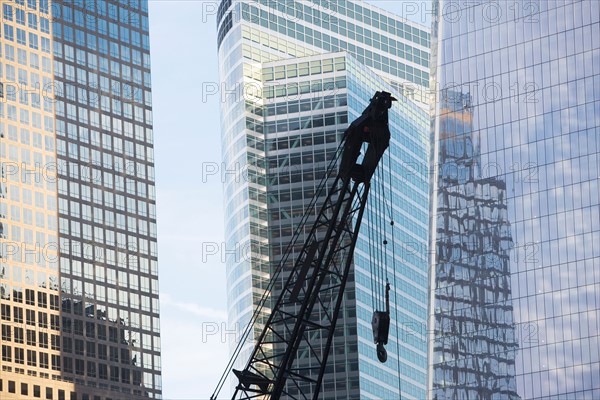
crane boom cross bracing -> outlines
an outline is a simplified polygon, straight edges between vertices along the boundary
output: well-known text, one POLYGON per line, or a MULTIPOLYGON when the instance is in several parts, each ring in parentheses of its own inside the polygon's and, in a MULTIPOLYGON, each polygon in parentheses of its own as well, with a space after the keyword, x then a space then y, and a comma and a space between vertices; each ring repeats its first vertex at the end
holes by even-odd
MULTIPOLYGON (((335 328, 351 266, 356 242, 370 187, 370 181, 382 156, 389 145, 388 111, 394 99, 388 92, 377 92, 360 117, 353 122, 344 133, 341 158, 337 175, 298 256, 289 272, 284 271, 285 282, 260 335, 244 371, 232 370, 239 380, 233 399, 267 398, 276 399, 282 397, 305 399, 310 392, 315 400, 318 396, 334 334, 335 328)), ((387 344, 387 331, 383 335, 387 344)))

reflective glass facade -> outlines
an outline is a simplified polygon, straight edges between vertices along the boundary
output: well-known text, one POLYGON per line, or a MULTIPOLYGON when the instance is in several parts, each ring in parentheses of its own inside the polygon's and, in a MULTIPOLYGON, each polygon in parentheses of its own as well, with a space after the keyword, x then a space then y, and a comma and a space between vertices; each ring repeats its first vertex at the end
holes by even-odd
MULTIPOLYGON (((359 116, 376 90, 389 90, 401 99, 389 114, 393 139, 390 157, 385 156, 385 170, 393 170, 393 176, 384 178, 385 191, 399 200, 390 207, 395 224, 395 254, 388 248, 385 268, 392 287, 392 321, 388 363, 377 362, 371 328, 372 312, 383 305, 374 303, 372 293, 374 285, 380 292, 385 285, 384 278, 374 279, 369 250, 369 231, 377 230, 374 219, 388 218, 381 215, 365 216, 355 255, 355 265, 352 271, 322 389, 324 398, 398 398, 421 398, 425 397, 426 343, 424 338, 403 333, 406 326, 425 324, 427 304, 427 245, 428 175, 421 167, 427 163, 429 151, 428 120, 422 99, 428 76, 429 35, 422 27, 401 21, 378 9, 359 2, 222 1, 218 15, 218 38, 222 100, 222 129, 225 181, 227 249, 244 249, 227 259, 230 324, 238 328, 245 326, 260 296, 312 197, 348 123, 359 116), (406 251, 411 245, 425 252, 406 251)), ((244 364, 253 345, 251 339, 239 360, 244 364)), ((259 324, 253 333, 257 335, 262 328, 259 324)))
POLYGON ((599 223, 600 47, 595 39, 600 33, 600 7, 597 1, 547 1, 485 2, 437 1, 432 34, 432 85, 437 96, 432 103, 432 167, 431 242, 433 256, 431 266, 430 359, 429 394, 431 398, 593 399, 600 397, 600 356, 598 343, 600 239, 599 223))
POLYGON ((2 292, 2 344, 3 358, 0 388, 1 398, 93 399, 154 398, 161 397, 156 226, 147 1, 50 2, 43 0, 2 1, 2 50, 0 68, 3 86, 0 119, 3 172, 1 206, 3 255, 0 276, 2 292))

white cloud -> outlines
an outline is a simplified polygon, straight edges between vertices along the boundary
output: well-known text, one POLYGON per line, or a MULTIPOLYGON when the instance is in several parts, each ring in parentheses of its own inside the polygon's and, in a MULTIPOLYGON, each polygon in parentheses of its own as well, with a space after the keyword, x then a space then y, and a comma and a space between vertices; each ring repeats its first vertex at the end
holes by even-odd
POLYGON ((227 313, 225 309, 219 309, 208 307, 202 306, 198 304, 185 302, 179 302, 172 298, 169 294, 165 293, 160 293, 160 299, 162 306, 172 306, 184 311, 188 312, 196 316, 206 318, 211 320, 214 322, 221 322, 226 321, 227 317, 227 313))

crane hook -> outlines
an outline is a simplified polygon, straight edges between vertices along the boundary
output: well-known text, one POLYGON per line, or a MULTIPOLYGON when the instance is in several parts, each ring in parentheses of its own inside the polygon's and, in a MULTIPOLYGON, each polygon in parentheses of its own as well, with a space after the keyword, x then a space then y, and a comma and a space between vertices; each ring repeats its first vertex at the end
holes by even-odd
POLYGON ((382 344, 381 342, 377 344, 377 356, 379 360, 381 363, 385 363, 387 360, 387 352, 385 348, 383 342, 382 344))

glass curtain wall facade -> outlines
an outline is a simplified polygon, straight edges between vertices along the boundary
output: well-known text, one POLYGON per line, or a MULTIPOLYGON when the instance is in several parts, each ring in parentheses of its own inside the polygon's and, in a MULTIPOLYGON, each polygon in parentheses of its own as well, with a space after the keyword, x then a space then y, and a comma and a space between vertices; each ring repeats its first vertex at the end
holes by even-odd
POLYGON ((107 399, 161 397, 156 228, 147 1, 50 2, 45 0, 2 1, 2 64, 3 100, 0 104, 0 121, 3 175, 2 202, 3 249, 0 282, 2 290, 2 342, 3 358, 0 391, 2 398, 107 399))
POLYGON ((598 1, 561 1, 474 2, 436 1, 432 35, 432 85, 437 95, 432 105, 433 164, 431 246, 436 246, 431 265, 430 356, 429 397, 454 398, 592 399, 600 396, 600 356, 598 343, 600 239, 599 211, 600 47, 594 39, 600 32, 600 7, 598 1))
MULTIPOLYGON (((422 27, 401 21, 378 9, 359 2, 222 1, 217 18, 221 87, 221 108, 227 249, 238 251, 227 259, 229 323, 239 329, 245 326, 270 277, 316 189, 348 123, 359 116, 376 90, 408 93, 411 99, 403 97, 390 114, 393 154, 385 163, 392 165, 393 183, 384 178, 387 193, 394 189, 397 202, 392 207, 397 229, 395 241, 397 271, 393 274, 392 251, 388 249, 388 276, 393 286, 392 309, 399 313, 391 329, 391 344, 401 335, 401 344, 388 346, 389 358, 387 365, 378 362, 372 341, 371 318, 374 307, 372 292, 374 284, 384 287, 384 281, 374 282, 369 255, 368 230, 374 230, 374 223, 366 216, 355 254, 355 263, 338 325, 332 353, 323 384, 323 398, 397 398, 400 391, 404 399, 425 397, 426 343, 424 338, 403 334, 405 325, 424 325, 427 305, 427 261, 424 252, 400 253, 409 243, 426 252, 427 226, 428 176, 423 169, 428 157, 428 122, 422 101, 427 83, 429 35, 422 27)), ((239 359, 239 363, 245 363, 254 344, 251 337, 239 359)), ((258 335, 263 328, 259 322, 252 334, 258 335)))

